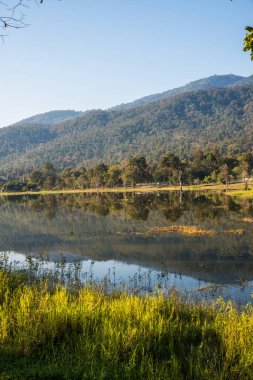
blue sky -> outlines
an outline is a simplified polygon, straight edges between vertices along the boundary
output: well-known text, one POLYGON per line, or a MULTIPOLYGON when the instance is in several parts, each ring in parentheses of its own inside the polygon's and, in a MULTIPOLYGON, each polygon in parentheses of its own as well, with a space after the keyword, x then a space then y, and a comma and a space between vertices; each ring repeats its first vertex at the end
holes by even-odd
POLYGON ((160 92, 182 85, 190 81, 216 74, 227 74, 231 73, 247 76, 253 74, 253 66, 248 55, 242 52, 244 29, 245 25, 253 25, 253 0, 165 0, 45 0, 42 6, 31 5, 29 9, 25 9, 26 19, 32 25, 25 30, 9 31, 9 35, 0 46, 1 67, 0 116, 0 126, 5 126, 28 116, 56 109, 69 109, 84 110, 98 108, 106 108, 124 102, 131 101, 149 94, 160 92))

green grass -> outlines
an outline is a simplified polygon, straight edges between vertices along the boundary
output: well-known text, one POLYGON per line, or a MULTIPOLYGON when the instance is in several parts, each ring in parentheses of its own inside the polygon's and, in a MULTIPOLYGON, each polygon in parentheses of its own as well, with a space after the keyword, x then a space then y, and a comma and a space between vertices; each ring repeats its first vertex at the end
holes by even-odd
MULTIPOLYGON (((14 192, 0 192, 0 196, 4 197, 9 196, 37 195, 63 194, 68 194, 91 193, 127 193, 138 192, 145 193, 150 192, 173 191, 179 191, 181 187, 177 186, 138 186, 134 187, 129 187, 107 188, 89 188, 81 190, 82 189, 69 189, 47 190, 34 191, 14 192)), ((183 191, 204 191, 208 190, 217 191, 224 191, 226 190, 225 184, 204 184, 200 185, 195 185, 183 186, 183 191)), ((231 192, 243 191, 244 184, 242 182, 240 183, 230 184, 227 186, 227 190, 231 192)))
POLYGON ((7 273, 0 269, 0 379, 149 379, 253 379, 253 309, 249 307, 240 313, 236 307, 221 300, 211 304, 185 302, 172 291, 167 297, 157 295, 144 297, 120 293, 107 294, 100 288, 95 289, 91 287, 69 289, 59 286, 49 287, 46 282, 39 282, 27 285, 27 279, 25 275, 7 273))
POLYGON ((241 190, 233 191, 229 191, 228 194, 229 195, 242 198, 253 198, 253 189, 249 190, 241 190))

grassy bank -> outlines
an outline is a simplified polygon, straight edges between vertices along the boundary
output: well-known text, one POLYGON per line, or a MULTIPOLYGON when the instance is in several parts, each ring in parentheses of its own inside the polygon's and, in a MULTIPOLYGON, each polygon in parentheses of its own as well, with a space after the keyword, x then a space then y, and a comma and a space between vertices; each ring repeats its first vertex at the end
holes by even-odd
MULTIPOLYGON (((0 192, 0 196, 6 197, 7 196, 39 195, 65 194, 95 193, 130 193, 137 192, 144 193, 151 192, 174 191, 179 191, 181 187, 177 186, 138 186, 136 187, 129 187, 107 188, 91 188, 80 190, 82 189, 70 189, 48 190, 33 191, 17 192, 0 192)), ((208 190, 213 191, 226 191, 225 185, 221 184, 208 184, 204 185, 199 185, 183 186, 183 191, 204 191, 208 190)), ((236 183, 234 184, 228 184, 227 190, 233 194, 233 192, 243 192, 244 183, 236 183)))
POLYGON ((57 286, 50 290, 44 282, 26 286, 26 276, 7 273, 0 270, 0 379, 163 379, 253 379, 253 311, 251 307, 240 313, 230 304, 226 304, 220 301, 210 305, 188 303, 183 301, 173 292, 167 296, 149 296, 143 297, 124 294, 105 294, 101 289, 83 288, 69 290, 57 286))
POLYGON ((253 198, 253 189, 249 190, 241 190, 229 191, 228 194, 229 195, 242 198, 253 198))

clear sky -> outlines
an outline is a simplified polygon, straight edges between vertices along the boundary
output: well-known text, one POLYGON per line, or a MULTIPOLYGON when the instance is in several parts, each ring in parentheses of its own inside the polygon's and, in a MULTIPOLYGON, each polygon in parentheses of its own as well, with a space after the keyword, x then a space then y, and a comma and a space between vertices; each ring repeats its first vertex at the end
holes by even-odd
POLYGON ((245 25, 253 25, 253 0, 174 0, 45 0, 42 6, 33 5, 32 0, 30 9, 23 9, 27 20, 31 25, 27 30, 9 31, 9 35, 0 46, 1 67, 0 116, 0 127, 33 115, 57 109, 74 109, 83 111, 96 108, 107 108, 123 102, 131 101, 149 94, 160 92, 182 85, 190 81, 216 74, 236 74, 246 76, 253 74, 253 67, 248 54, 242 53, 244 30, 245 25))

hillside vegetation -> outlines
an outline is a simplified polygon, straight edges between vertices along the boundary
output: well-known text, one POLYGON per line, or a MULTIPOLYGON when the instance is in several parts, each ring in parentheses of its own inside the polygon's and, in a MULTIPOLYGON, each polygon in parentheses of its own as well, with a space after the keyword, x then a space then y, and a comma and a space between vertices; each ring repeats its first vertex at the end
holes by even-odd
POLYGON ((227 155, 232 155, 251 150, 253 138, 253 85, 249 84, 187 92, 176 96, 131 109, 120 111, 110 110, 106 111, 98 110, 89 112, 79 117, 55 124, 49 125, 17 125, 6 128, 0 129, 0 175, 18 173, 39 167, 45 162, 52 161, 58 170, 81 165, 88 167, 100 161, 107 163, 117 163, 131 156, 144 155, 151 161, 155 161, 168 151, 176 153, 181 157, 189 157, 195 149, 201 147, 204 151, 210 149, 215 145, 221 152, 227 155))

